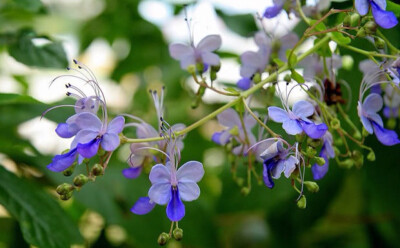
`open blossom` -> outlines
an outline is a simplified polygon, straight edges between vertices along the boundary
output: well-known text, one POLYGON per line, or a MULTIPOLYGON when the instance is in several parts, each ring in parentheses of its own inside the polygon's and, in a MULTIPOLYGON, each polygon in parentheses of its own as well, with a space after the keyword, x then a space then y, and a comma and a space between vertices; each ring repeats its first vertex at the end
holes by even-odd
POLYGON ((299 162, 298 158, 292 155, 290 148, 286 149, 284 148, 281 140, 273 141, 268 141, 270 144, 264 152, 259 155, 263 160, 263 178, 264 184, 268 187, 272 189, 274 187, 274 183, 273 179, 279 179, 283 172, 288 179, 292 173, 296 168, 296 166, 299 162))
POLYGON ((324 158, 326 164, 322 165, 314 164, 311 168, 314 180, 319 180, 323 178, 325 176, 329 169, 329 158, 333 158, 335 157, 335 153, 333 147, 333 140, 332 136, 330 132, 326 132, 324 136, 322 137, 323 143, 323 145, 318 156, 324 158))
POLYGON ((374 17, 376 23, 383 28, 388 29, 392 28, 397 25, 398 22, 393 12, 387 11, 386 12, 386 7, 387 5, 386 0, 355 0, 355 6, 360 15, 365 15, 368 13, 370 6, 371 8, 373 17, 374 17))
POLYGON ((400 143, 400 141, 396 132, 392 130, 385 129, 383 126, 383 122, 381 117, 376 113, 381 110, 383 106, 383 101, 380 95, 375 93, 371 93, 371 94, 367 96, 363 103, 358 102, 358 114, 360 118, 363 125, 367 132, 371 134, 374 133, 379 141, 383 144, 389 146, 395 145, 400 143))
POLYGON ((268 113, 270 118, 274 121, 283 124, 283 127, 288 134, 293 135, 299 134, 304 131, 308 136, 314 139, 317 139, 322 137, 328 129, 325 123, 315 124, 311 119, 307 118, 314 114, 315 109, 313 105, 307 101, 301 100, 296 102, 293 106, 292 111, 288 108, 285 110, 281 108, 273 106, 268 108, 268 113))
POLYGON ((209 66, 216 66, 220 64, 220 60, 219 56, 212 52, 220 48, 222 41, 220 35, 208 35, 201 40, 195 47, 192 41, 190 45, 176 43, 169 45, 169 52, 172 58, 180 61, 181 68, 186 70, 190 65, 195 65, 199 63, 203 64, 205 69, 209 66))

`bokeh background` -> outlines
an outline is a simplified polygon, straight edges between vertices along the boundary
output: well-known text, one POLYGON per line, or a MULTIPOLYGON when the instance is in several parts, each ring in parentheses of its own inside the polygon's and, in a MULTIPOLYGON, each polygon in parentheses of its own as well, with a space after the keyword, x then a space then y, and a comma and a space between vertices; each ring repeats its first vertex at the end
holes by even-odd
MULTIPOLYGON (((142 0, 0 0, 0 204, 0 242, 0 247, 30 247, 26 240, 49 247, 69 247, 69 243, 78 243, 73 247, 156 247, 158 234, 169 231, 170 223, 165 214, 165 208, 158 206, 151 213, 144 216, 133 215, 129 210, 139 196, 145 196, 150 185, 146 173, 133 181, 122 177, 121 170, 127 167, 128 145, 123 146, 115 153, 104 176, 85 186, 68 201, 58 200, 55 189, 60 183, 73 181, 68 177, 46 170, 53 156, 68 147, 70 140, 59 139, 54 132, 57 122, 62 122, 73 113, 71 109, 58 109, 40 119, 41 112, 57 104, 73 104, 72 99, 65 99, 64 83, 71 81, 61 80, 49 87, 51 80, 59 75, 68 73, 65 69, 75 58, 90 67, 97 76, 108 101, 110 113, 130 113, 156 125, 156 115, 148 90, 166 86, 166 119, 171 123, 192 124, 230 99, 207 92, 202 103, 195 109, 191 109, 195 87, 188 76, 168 54, 168 44, 175 41, 188 42, 189 34, 184 18, 183 4, 189 4, 187 11, 191 19, 195 43, 208 34, 220 34, 224 43, 218 54, 222 57, 222 67, 218 82, 219 86, 234 85, 239 78, 239 54, 256 48, 251 36, 261 28, 255 19, 255 13, 262 13, 272 1, 250 0, 246 1, 212 0, 192 2, 182 1, 142 0)), ((186 204, 187 214, 178 225, 185 231, 182 242, 170 241, 167 247, 398 247, 400 242, 400 158, 399 147, 384 147, 371 136, 366 142, 375 149, 376 162, 365 161, 361 168, 339 168, 332 159, 329 174, 319 182, 320 190, 317 194, 307 194, 307 206, 305 210, 298 209, 295 202, 297 195, 286 179, 278 180, 273 191, 255 181, 250 195, 242 196, 241 188, 233 181, 225 150, 209 141, 213 131, 220 129, 215 119, 186 135, 182 161, 196 160, 204 162, 206 173, 200 184, 202 192, 198 200, 186 204)), ((338 72, 338 78, 343 78, 351 85, 353 98, 348 115, 359 125, 355 106, 362 75, 358 68, 358 62, 366 58, 342 49, 342 54, 350 55, 350 63, 338 72)), ((299 34, 304 32, 306 26, 295 17, 282 14, 278 18, 264 23, 267 30, 277 36, 293 31, 299 34)), ((400 28, 384 32, 395 45, 400 44, 400 28)), ((351 7, 353 1, 340 1, 331 3, 338 8, 351 7)), ((366 49, 374 49, 372 44, 365 40, 353 43, 366 49)), ((135 130, 127 130, 124 134, 134 138, 135 130)), ((245 177, 244 169, 240 167, 238 173, 239 177, 245 177)), ((259 113, 266 113, 265 106, 260 106, 259 113)), ((272 126, 278 132, 280 126, 272 126)))

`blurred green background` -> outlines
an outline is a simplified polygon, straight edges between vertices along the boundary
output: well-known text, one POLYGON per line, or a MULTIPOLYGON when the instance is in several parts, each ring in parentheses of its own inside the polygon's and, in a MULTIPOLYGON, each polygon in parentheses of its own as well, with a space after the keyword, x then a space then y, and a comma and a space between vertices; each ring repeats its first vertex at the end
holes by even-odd
MULTIPOLYGON (((40 122, 39 117, 46 108, 62 103, 73 104, 72 99, 62 99, 65 92, 62 82, 49 88, 50 81, 58 75, 67 73, 65 69, 75 57, 89 66, 99 78, 112 113, 131 113, 156 125, 156 115, 147 90, 167 86, 166 119, 171 123, 191 124, 222 105, 212 95, 195 110, 191 109, 194 92, 186 81, 188 74, 179 68, 179 63, 169 58, 168 45, 172 40, 188 41, 188 37, 182 13, 182 1, 94 0, 0 0, 0 247, 29 247, 28 242, 43 247, 83 247, 156 247, 158 234, 169 231, 170 223, 166 216, 164 207, 157 206, 150 214, 138 217, 129 211, 138 197, 146 195, 150 184, 145 173, 133 181, 122 177, 121 170, 127 167, 128 145, 121 147, 113 157, 105 175, 74 193, 73 198, 65 202, 59 201, 54 189, 58 184, 72 181, 72 177, 68 177, 46 170, 52 156, 68 147, 68 141, 63 143, 54 132, 55 122, 63 122, 73 112, 69 109, 53 111, 40 122)), ((340 169, 331 159, 329 174, 319 182, 320 190, 317 194, 307 194, 307 207, 304 211, 296 207, 297 193, 291 188, 289 180, 278 180, 273 190, 253 182, 252 192, 247 196, 241 195, 240 188, 233 180, 224 150, 211 142, 210 138, 217 125, 215 120, 187 134, 181 161, 197 160, 203 162, 207 174, 199 184, 202 192, 199 199, 186 204, 186 217, 178 224, 185 231, 182 242, 170 241, 167 247, 399 247, 400 237, 400 158, 399 147, 384 147, 373 137, 368 137, 367 143, 375 149, 376 162, 365 161, 363 168, 340 169)), ((221 83, 232 84, 238 79, 238 56, 245 48, 239 46, 252 43, 251 35, 258 30, 253 15, 257 11, 261 13, 268 4, 261 1, 210 1, 192 2, 191 13, 211 14, 215 21, 203 25, 202 20, 209 16, 193 16, 195 39, 203 38, 196 31, 212 32, 221 31, 223 40, 232 38, 235 42, 222 47, 220 54, 226 63, 236 65, 235 70, 228 68, 221 83)), ((366 58, 342 49, 341 54, 350 54, 355 64, 347 70, 339 70, 338 77, 348 81, 353 90, 353 101, 349 116, 359 125, 355 107, 361 75, 357 63, 366 58)), ((400 26, 385 33, 395 45, 400 44, 400 26)), ((294 26, 299 35, 304 31, 304 23, 293 24, 291 20, 283 32, 294 26)), ((352 43, 356 46, 374 49, 366 40, 352 43)), ((351 6, 352 2, 348 1, 336 6, 351 6)), ((126 131, 125 135, 134 137, 134 131, 126 131)), ((245 178, 245 172, 239 169, 238 175, 245 178)), ((312 179, 309 170, 305 178, 312 179)), ((259 163, 257 170, 262 171, 259 163)))

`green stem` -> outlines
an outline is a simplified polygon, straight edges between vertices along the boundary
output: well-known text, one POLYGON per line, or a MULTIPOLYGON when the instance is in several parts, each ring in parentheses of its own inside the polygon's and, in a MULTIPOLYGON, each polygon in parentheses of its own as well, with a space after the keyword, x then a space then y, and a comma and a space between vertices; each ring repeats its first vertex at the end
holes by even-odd
POLYGON ((394 55, 382 54, 372 51, 368 51, 364 50, 351 46, 343 44, 338 43, 338 45, 343 47, 345 48, 353 51, 364 55, 368 57, 372 56, 375 57, 379 57, 388 58, 397 59, 397 56, 394 55))
POLYGON ((388 47, 394 54, 398 54, 399 53, 399 49, 396 48, 382 33, 378 28, 377 33, 377 35, 385 41, 388 47))

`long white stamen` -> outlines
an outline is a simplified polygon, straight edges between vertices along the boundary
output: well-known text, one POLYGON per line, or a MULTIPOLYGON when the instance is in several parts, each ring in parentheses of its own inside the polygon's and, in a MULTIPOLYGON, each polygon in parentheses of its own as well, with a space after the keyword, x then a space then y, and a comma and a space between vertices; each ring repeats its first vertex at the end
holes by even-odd
POLYGON ((159 149, 158 149, 154 147, 143 147, 135 149, 138 150, 142 150, 146 149, 153 150, 157 151, 163 154, 170 160, 171 160, 168 154, 159 149))
POLYGON ((77 87, 69 83, 65 85, 67 87, 65 88, 70 88, 76 91, 80 94, 85 98, 87 97, 85 93, 77 87))
POLYGON ((54 106, 50 108, 49 108, 43 112, 40 119, 42 119, 46 114, 52 110, 57 109, 55 108, 66 107, 71 107, 75 108, 77 106, 73 105, 56 105, 58 106, 54 106))
POLYGON ((138 121, 142 123, 146 122, 140 118, 130 114, 129 114, 124 113, 119 115, 123 116, 128 117, 134 120, 138 121))

